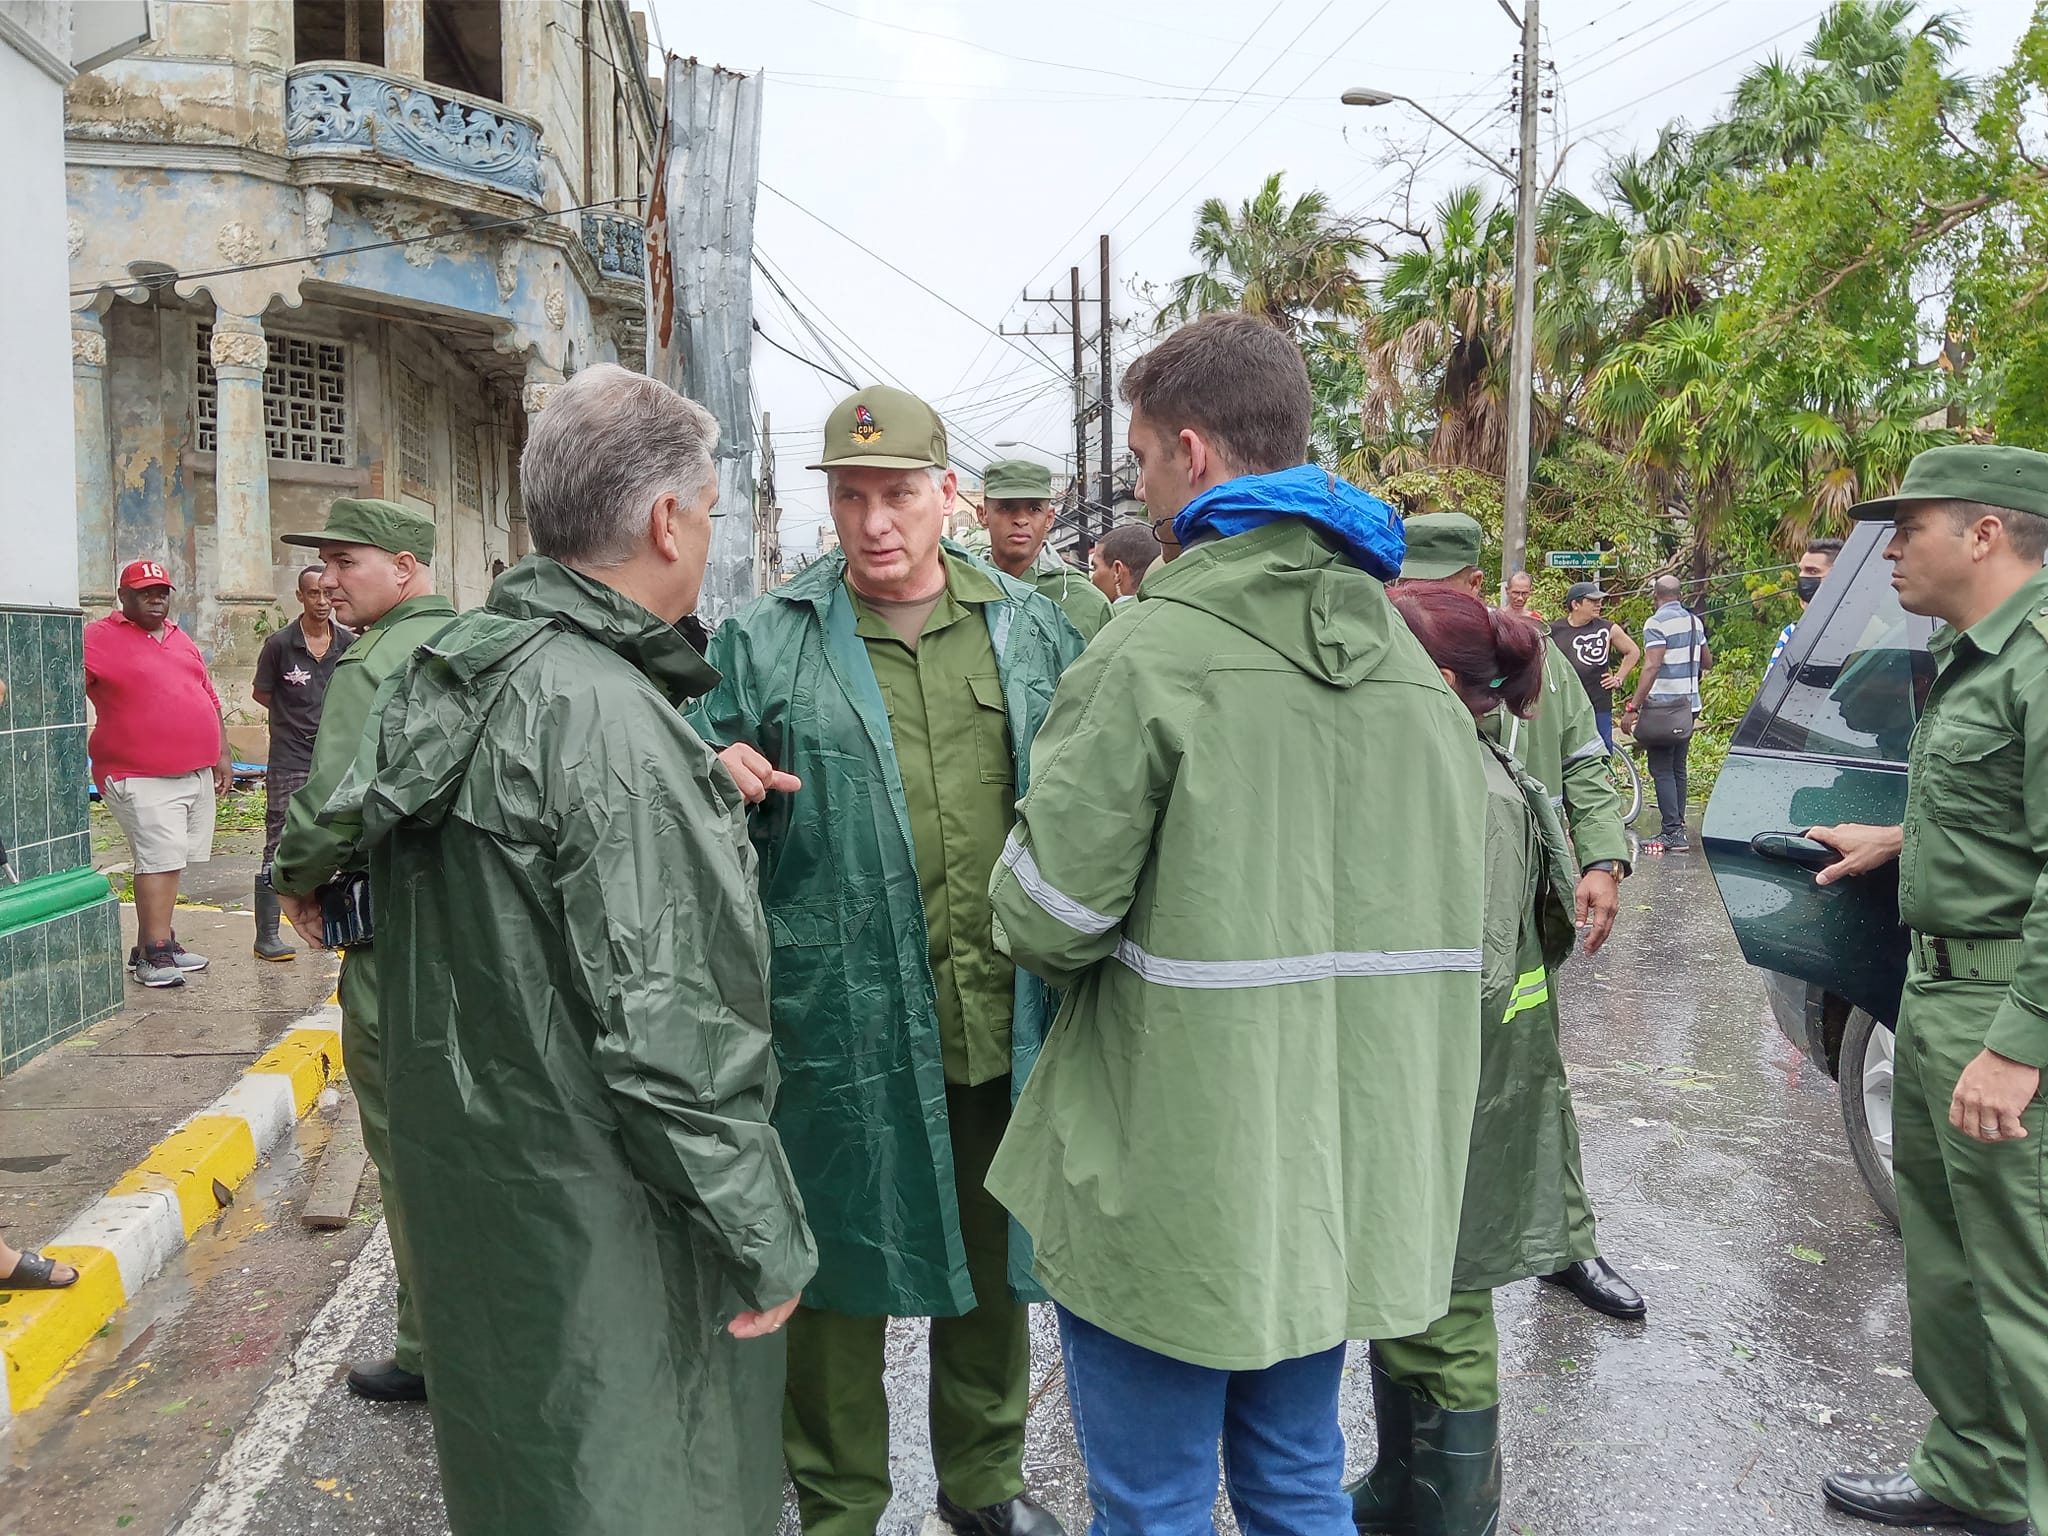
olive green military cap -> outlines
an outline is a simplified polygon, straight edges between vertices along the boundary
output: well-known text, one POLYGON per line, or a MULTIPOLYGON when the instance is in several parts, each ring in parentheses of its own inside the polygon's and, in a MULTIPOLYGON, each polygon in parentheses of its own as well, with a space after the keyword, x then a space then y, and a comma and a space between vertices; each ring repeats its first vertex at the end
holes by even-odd
POLYGON ((2017 447, 1954 445, 1926 450, 1913 458, 1895 494, 1862 502, 1849 509, 1850 518, 1860 520, 1893 519, 1901 505, 1932 500, 1966 500, 2048 517, 2048 454, 2017 447))
POLYGON ((1482 527, 1476 519, 1465 513, 1447 512, 1409 516, 1402 522, 1407 546, 1399 578, 1403 580, 1442 580, 1481 564, 1484 544, 1482 527))
POLYGON ((949 459, 945 428, 937 413, 923 401, 903 390, 873 385, 844 398, 831 412, 825 426, 821 461, 805 467, 815 470, 848 467, 898 468, 948 467, 949 459))
POLYGON ((984 473, 983 495, 987 499, 1009 499, 1039 501, 1050 501, 1052 497, 1051 471, 1046 466, 1021 459, 1007 459, 988 463, 984 473))
POLYGON ((316 531, 281 535, 281 543, 314 548, 327 543, 368 545, 392 553, 410 553, 423 564, 432 565, 437 532, 432 518, 386 500, 342 498, 331 504, 325 528, 316 531))

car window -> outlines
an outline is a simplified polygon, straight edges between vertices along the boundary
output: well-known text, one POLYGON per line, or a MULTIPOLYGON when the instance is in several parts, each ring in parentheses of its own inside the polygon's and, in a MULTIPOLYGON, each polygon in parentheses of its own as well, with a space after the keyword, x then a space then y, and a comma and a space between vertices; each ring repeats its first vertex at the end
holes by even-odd
POLYGON ((1829 587, 1846 575, 1848 584, 1835 593, 1825 593, 1796 630, 1779 665, 1788 672, 1780 702, 1756 745, 1766 749, 1837 758, 1904 763, 1915 723, 1934 677, 1933 660, 1925 651, 1933 621, 1903 611, 1890 584, 1890 565, 1881 558, 1882 537, 1858 541, 1843 556, 1860 556, 1853 569, 1832 572, 1829 587))

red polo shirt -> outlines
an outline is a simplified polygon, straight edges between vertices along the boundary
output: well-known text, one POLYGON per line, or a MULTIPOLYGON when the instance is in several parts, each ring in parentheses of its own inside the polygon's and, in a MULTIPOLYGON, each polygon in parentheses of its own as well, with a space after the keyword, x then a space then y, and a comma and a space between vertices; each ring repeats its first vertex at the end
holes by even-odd
POLYGON ((95 710, 95 725, 88 744, 96 785, 131 777, 176 777, 218 764, 222 755, 221 706, 198 648, 176 624, 168 621, 155 638, 118 612, 84 627, 86 693, 95 710))

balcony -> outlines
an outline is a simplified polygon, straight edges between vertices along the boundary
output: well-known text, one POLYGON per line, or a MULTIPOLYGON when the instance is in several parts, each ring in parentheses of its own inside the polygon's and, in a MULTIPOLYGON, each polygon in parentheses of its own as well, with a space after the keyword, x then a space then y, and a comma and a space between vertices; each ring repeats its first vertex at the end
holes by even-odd
POLYGON ((538 124, 491 101, 353 63, 319 62, 294 68, 288 79, 286 133, 292 156, 372 156, 429 174, 541 204, 543 193, 538 124))
POLYGON ((604 276, 632 281, 639 281, 645 274, 645 227, 639 220, 619 215, 585 212, 581 216, 582 242, 604 276))

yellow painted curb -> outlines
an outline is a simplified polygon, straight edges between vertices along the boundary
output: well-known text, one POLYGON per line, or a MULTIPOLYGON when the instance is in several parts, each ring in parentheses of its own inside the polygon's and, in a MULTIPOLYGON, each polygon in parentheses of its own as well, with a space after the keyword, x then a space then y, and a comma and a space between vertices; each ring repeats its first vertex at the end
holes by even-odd
POLYGON ((218 1214, 222 1203, 213 1189, 216 1181, 230 1191, 254 1169, 258 1157, 248 1122, 235 1116, 203 1115, 193 1119, 152 1148, 150 1153, 108 1191, 115 1196, 161 1191, 174 1192, 180 1206, 186 1239, 218 1214))
POLYGON ((79 1270, 79 1281, 60 1291, 0 1291, 1 1422, 41 1401, 71 1363, 170 1255, 219 1214, 222 1202, 215 1183, 232 1192, 255 1169, 260 1157, 314 1106, 323 1088, 342 1071, 341 1045, 332 1004, 288 1032, 242 1073, 230 1090, 171 1132, 42 1252, 79 1270))
POLYGON ((300 1026, 290 1031, 247 1071, 280 1073, 290 1078, 297 1114, 304 1115, 331 1079, 341 1072, 341 1043, 338 1031, 300 1026))
POLYGON ((124 1302, 118 1262, 110 1251, 97 1247, 49 1246, 41 1250, 48 1258, 77 1267, 81 1278, 71 1287, 52 1291, 0 1291, 0 1339, 5 1341, 7 1400, 18 1413, 36 1405, 62 1373, 67 1363, 84 1348, 124 1302))

